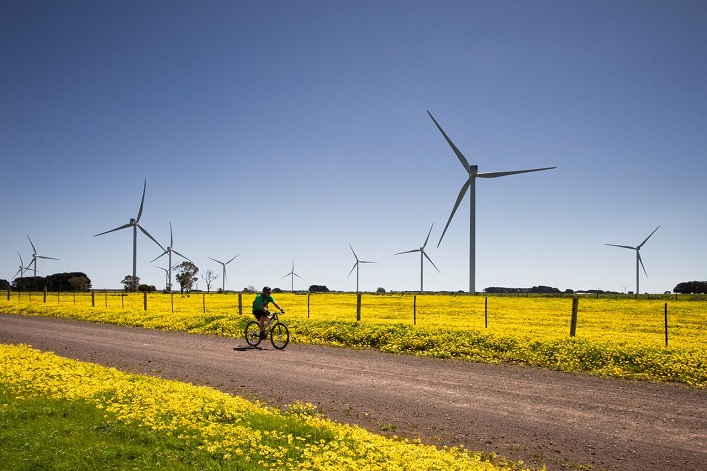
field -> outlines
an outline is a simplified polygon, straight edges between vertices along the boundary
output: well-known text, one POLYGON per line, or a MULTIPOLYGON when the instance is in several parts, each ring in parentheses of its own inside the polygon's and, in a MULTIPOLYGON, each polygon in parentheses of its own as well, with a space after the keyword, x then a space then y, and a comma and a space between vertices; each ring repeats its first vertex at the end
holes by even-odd
MULTIPOLYGON (((290 325, 294 342, 381 349, 385 351, 440 357, 454 357, 487 362, 519 362, 566 371, 581 371, 596 375, 656 381, 674 381, 697 387, 707 387, 707 349, 704 341, 707 331, 707 301, 690 297, 670 297, 651 299, 585 297, 579 300, 575 337, 569 337, 573 300, 569 297, 478 296, 443 294, 362 294, 359 322, 356 294, 337 293, 315 294, 277 293, 274 298, 287 310, 283 319, 290 325)), ((100 322, 239 337, 246 322, 250 319, 251 294, 221 294, 126 294, 118 292, 96 292, 92 294, 54 293, 12 293, 0 299, 0 308, 6 312, 73 318, 100 322)))

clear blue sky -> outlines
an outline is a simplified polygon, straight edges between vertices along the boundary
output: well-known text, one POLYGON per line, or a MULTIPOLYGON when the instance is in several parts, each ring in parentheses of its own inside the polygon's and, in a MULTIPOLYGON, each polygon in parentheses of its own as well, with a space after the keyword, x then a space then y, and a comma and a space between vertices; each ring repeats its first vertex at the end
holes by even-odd
MULTIPOLYGON (((0 278, 11 280, 19 265, 18 250, 27 264, 31 256, 30 236, 40 254, 61 260, 39 260, 38 275, 83 270, 97 288, 116 288, 132 268, 132 235, 129 229, 94 237, 137 216, 144 179, 148 181, 141 224, 165 246, 169 244, 169 222, 174 227, 174 247, 204 270, 222 271, 208 256, 224 261, 240 253, 228 267, 227 289, 267 285, 289 289, 291 264, 295 263, 295 290, 322 283, 331 289, 351 291, 357 288, 350 243, 361 259, 379 262, 360 266, 360 290, 419 290, 419 255, 393 253, 419 248, 434 222, 427 252, 442 273, 425 263, 425 290, 464 290, 468 288, 469 197, 462 203, 438 249, 437 245, 466 173, 425 110, 429 110, 470 162, 485 172, 556 166, 556 170, 477 181, 477 291, 490 286, 529 287, 541 284, 566 289, 634 290, 635 252, 603 244, 637 245, 661 224, 641 252, 648 276, 641 275, 641 292, 664 292, 682 281, 707 279, 707 184, 707 3, 699 1, 462 1, 174 1, 25 1, 0 3, 0 130, 2 222, 0 229, 0 278)), ((165 259, 149 264, 162 250, 140 233, 138 240, 138 274, 143 282, 163 288, 165 259)))

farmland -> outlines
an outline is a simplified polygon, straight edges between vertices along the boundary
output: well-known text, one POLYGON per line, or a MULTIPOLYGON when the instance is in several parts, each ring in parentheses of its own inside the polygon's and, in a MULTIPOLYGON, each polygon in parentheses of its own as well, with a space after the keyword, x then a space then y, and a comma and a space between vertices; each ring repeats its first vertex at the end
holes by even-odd
MULTIPOLYGON (((697 387, 707 387, 707 349, 703 346, 707 327, 707 301, 690 298, 641 299, 588 297, 580 299, 575 337, 569 337, 572 300, 568 297, 524 297, 451 295, 365 294, 361 296, 360 320, 357 322, 357 299, 355 294, 314 294, 278 293, 275 300, 286 309, 285 321, 291 326, 293 342, 379 349, 383 351, 427 356, 457 358, 486 362, 518 362, 565 371, 579 371, 602 376, 658 381, 678 382, 697 387), (668 322, 666 347, 666 309, 668 322)), ((107 323, 239 337, 246 322, 251 319, 249 312, 253 295, 244 293, 239 304, 239 294, 133 294, 97 292, 93 294, 39 293, 14 293, 0 300, 0 308, 6 312, 71 318, 107 323)))

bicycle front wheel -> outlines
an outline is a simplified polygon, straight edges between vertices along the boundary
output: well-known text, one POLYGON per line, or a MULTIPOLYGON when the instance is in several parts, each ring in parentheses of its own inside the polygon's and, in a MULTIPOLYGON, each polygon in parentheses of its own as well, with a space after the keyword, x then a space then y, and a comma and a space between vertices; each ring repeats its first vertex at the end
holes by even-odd
POLYGON ((289 335, 289 328, 284 324, 279 322, 272 327, 270 334, 271 342, 274 347, 279 350, 283 349, 288 345, 290 336, 289 335))
POLYGON ((248 344, 253 347, 257 346, 261 342, 260 333, 260 329, 258 321, 250 321, 247 325, 245 331, 245 339, 248 344))

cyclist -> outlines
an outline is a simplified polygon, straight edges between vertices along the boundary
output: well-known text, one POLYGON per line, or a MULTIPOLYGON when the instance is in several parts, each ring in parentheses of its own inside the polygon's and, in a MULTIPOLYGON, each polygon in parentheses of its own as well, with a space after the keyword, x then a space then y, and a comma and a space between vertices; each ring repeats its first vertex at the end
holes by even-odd
POLYGON ((275 301, 271 294, 271 287, 265 286, 262 291, 262 292, 257 295, 253 303, 253 314, 259 322, 260 334, 261 339, 265 339, 267 335, 265 331, 265 323, 270 317, 270 313, 268 309, 268 304, 272 303, 282 314, 284 311, 275 301))

